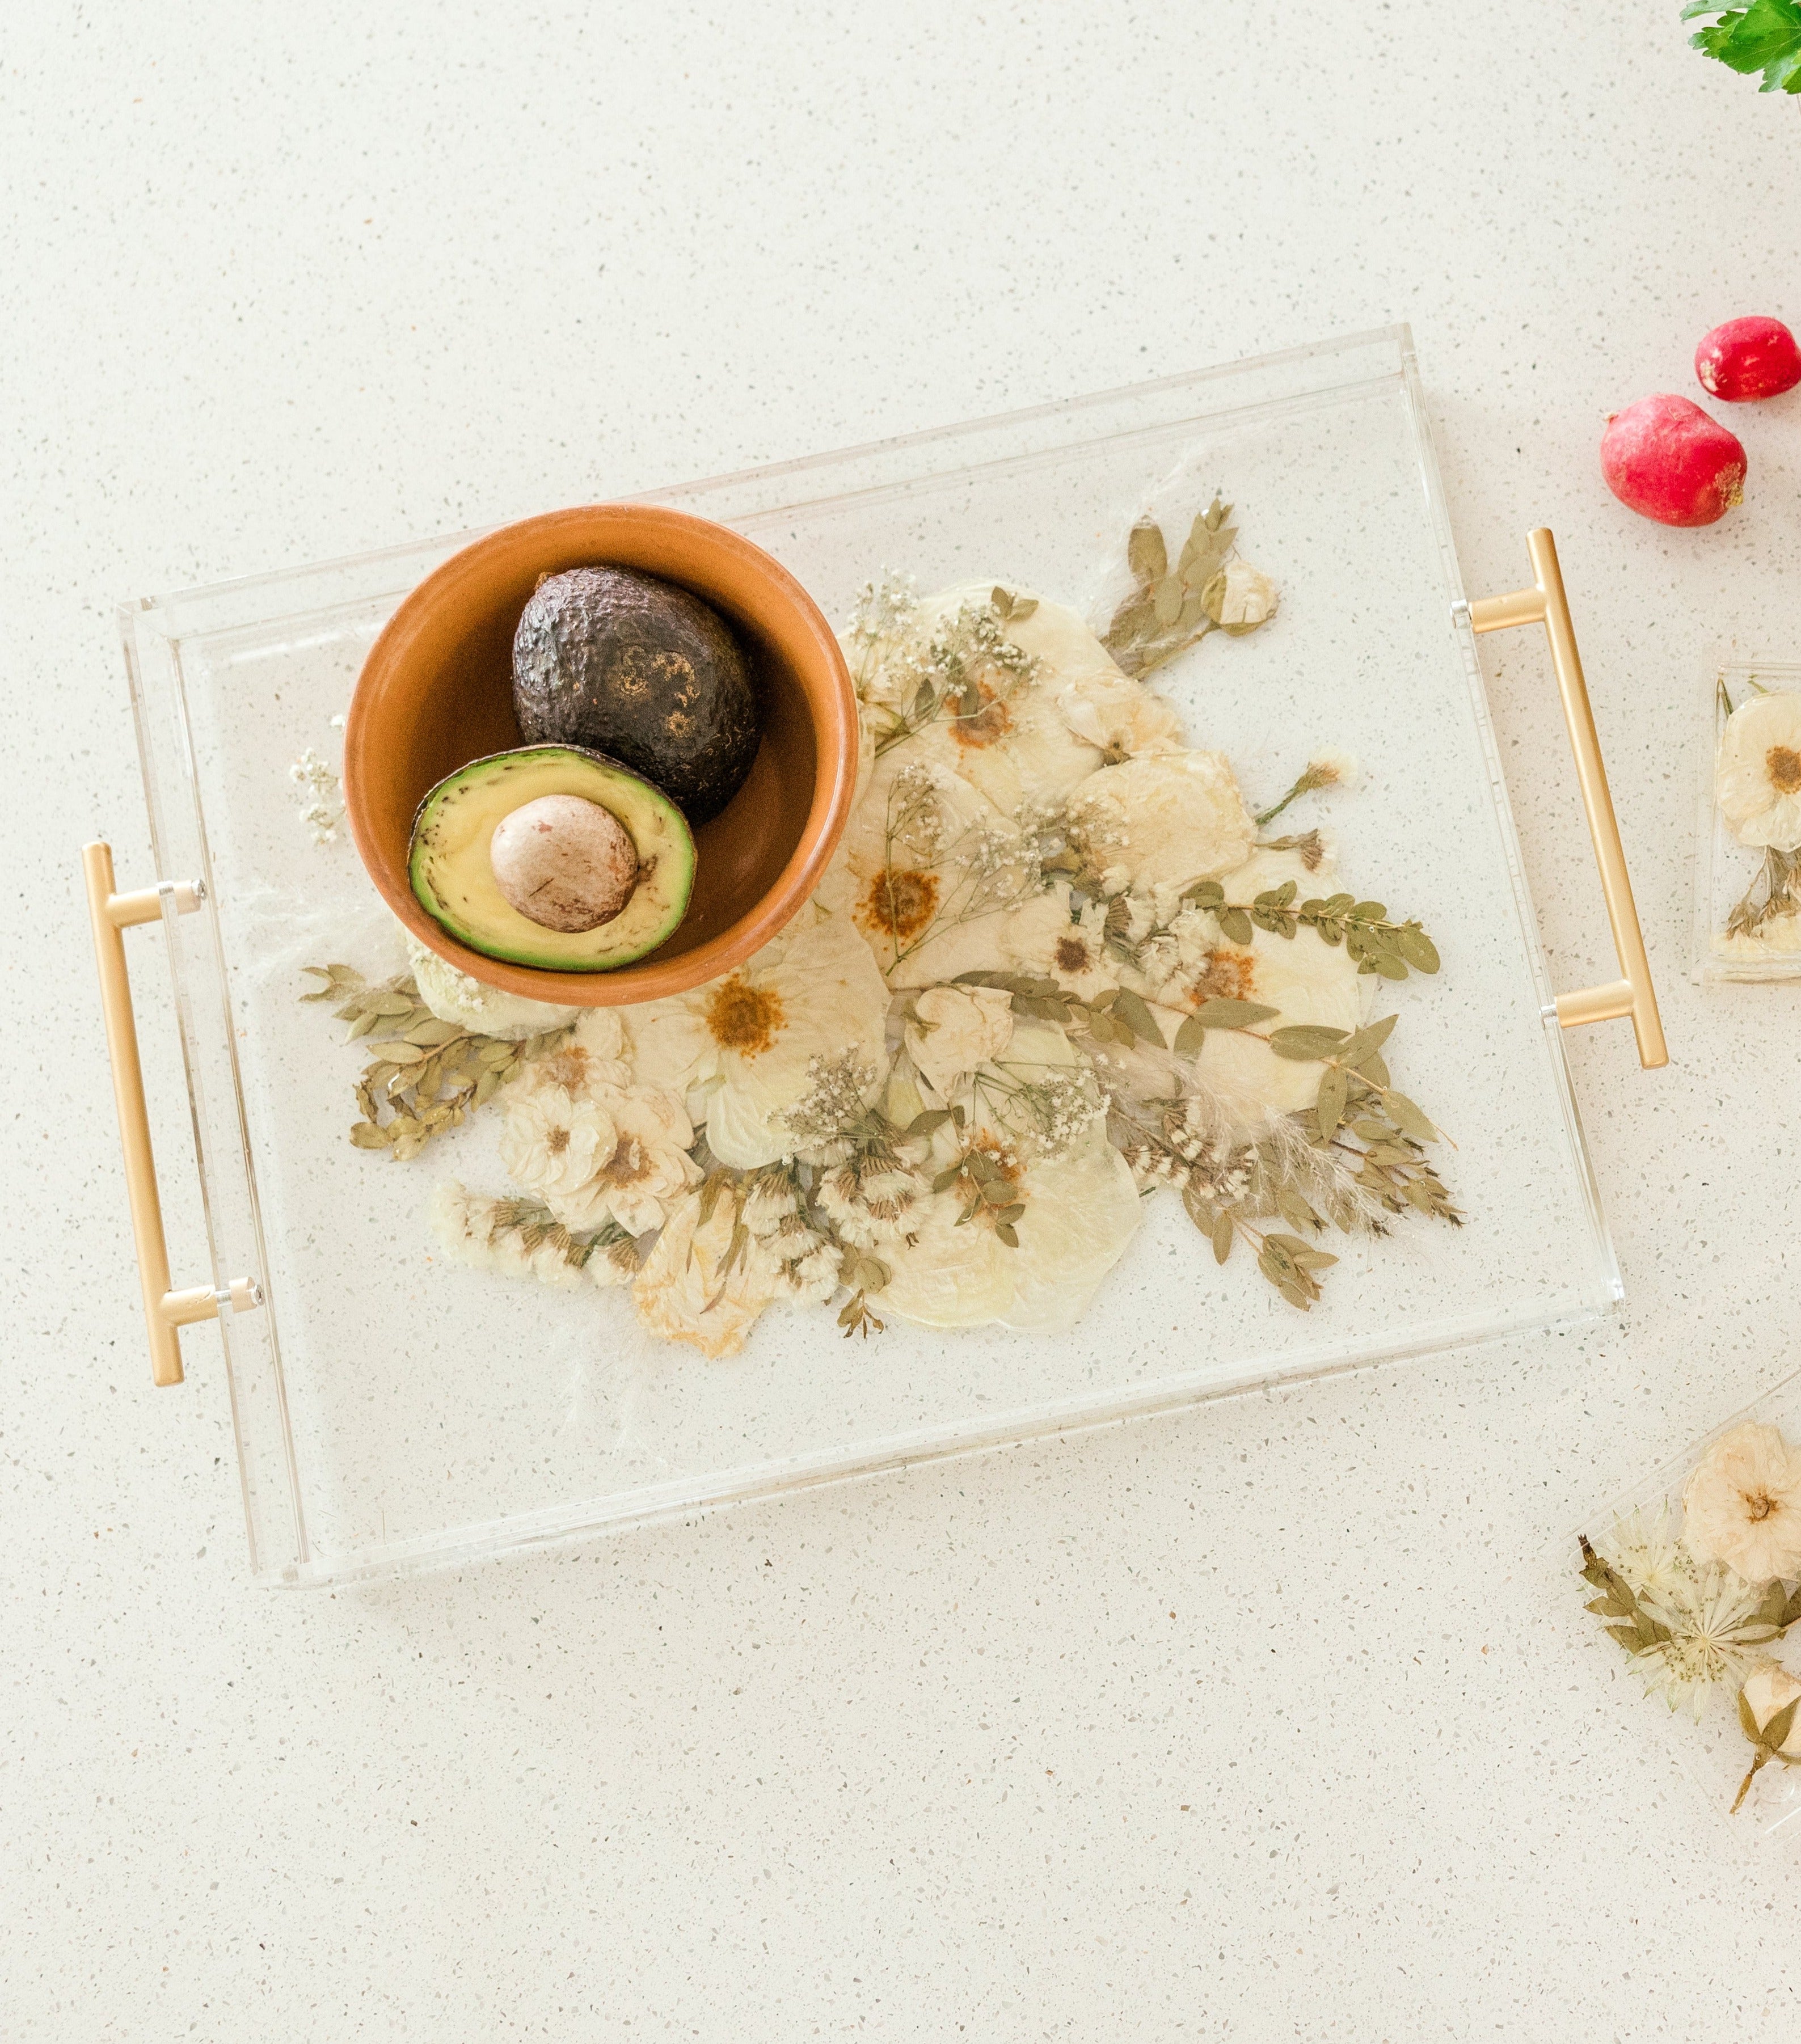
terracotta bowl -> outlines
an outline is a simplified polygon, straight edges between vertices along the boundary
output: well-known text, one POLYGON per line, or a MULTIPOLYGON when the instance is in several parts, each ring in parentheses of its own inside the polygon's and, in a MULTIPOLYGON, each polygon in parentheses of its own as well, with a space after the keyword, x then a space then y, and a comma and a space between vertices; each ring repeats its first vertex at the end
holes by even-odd
POLYGON ((843 832, 854 793, 859 740, 853 686, 832 629, 805 590, 772 557, 729 528, 666 508, 618 503, 556 511, 498 529, 456 555, 410 592, 377 640, 362 669, 347 719, 343 780, 347 817, 359 855, 390 909, 421 942, 466 974, 521 996, 568 1006, 637 1003, 687 989, 733 969, 773 936, 811 897, 843 832), (762 717, 762 742, 747 781, 724 811, 698 829, 695 886, 684 921, 657 951, 614 971, 564 974, 494 960, 458 943, 421 908, 407 881, 408 845, 418 804, 437 782, 468 762, 522 743, 511 702, 511 650, 518 617, 541 575, 587 564, 640 568, 681 585, 717 608, 739 631, 755 674, 762 717))

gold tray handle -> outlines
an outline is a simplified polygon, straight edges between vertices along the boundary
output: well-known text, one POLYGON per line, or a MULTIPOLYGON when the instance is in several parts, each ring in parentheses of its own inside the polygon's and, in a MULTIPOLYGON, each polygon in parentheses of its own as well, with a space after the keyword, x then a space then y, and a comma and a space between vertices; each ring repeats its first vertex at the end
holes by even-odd
POLYGON ((1563 1028, 1630 1016, 1642 1066, 1656 1069, 1668 1063, 1668 1051, 1552 532, 1540 527, 1528 534, 1527 543, 1535 578, 1534 586, 1501 596, 1472 600, 1468 605, 1470 624, 1477 634, 1541 622, 1545 628, 1622 979, 1556 997, 1557 1016, 1563 1028))
POLYGON ((133 925, 161 919, 165 895, 171 896, 177 912, 191 912, 200 906, 205 892, 200 883, 169 883, 123 895, 115 893, 114 863, 110 845, 97 840, 83 847, 83 863, 99 975, 101 997, 154 1382, 161 1387, 183 1381, 179 1328, 218 1315, 226 1305, 237 1312, 261 1304, 261 1290, 252 1278, 235 1279, 222 1291, 207 1285, 172 1291, 122 932, 133 925))

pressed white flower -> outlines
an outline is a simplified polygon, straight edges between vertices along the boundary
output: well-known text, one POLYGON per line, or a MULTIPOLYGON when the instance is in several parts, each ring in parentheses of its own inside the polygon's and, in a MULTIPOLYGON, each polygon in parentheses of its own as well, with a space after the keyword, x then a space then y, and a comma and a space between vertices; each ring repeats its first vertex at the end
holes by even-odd
POLYGON ((1106 949, 1106 904, 1083 898, 1075 916, 1070 912, 1076 901, 1067 883, 1058 882, 1045 897, 1055 910, 1022 921, 1012 920, 1000 930, 1002 963, 1037 977, 1053 978, 1065 990, 1088 1002, 1119 984, 1118 961, 1106 949))
POLYGON ((701 1220, 702 1193, 691 1192, 679 1201, 633 1284, 633 1305, 648 1331, 663 1339, 691 1345, 711 1359, 737 1354, 751 1327, 776 1295, 778 1267, 755 1237, 741 1227, 737 1200, 727 1191, 719 1193, 706 1220, 701 1220))
POLYGON ((765 1171, 747 1187, 742 1212, 746 1225, 761 1239, 767 1239, 777 1234, 789 1218, 797 1214, 799 1201, 794 1179, 785 1171, 765 1171))
POLYGON ((587 1098, 610 1123, 613 1140, 610 1151, 597 1158, 591 1175, 574 1191, 546 1194, 547 1202, 564 1224, 576 1230, 597 1228, 610 1219, 634 1236, 663 1225, 672 1203, 702 1176, 690 1152, 694 1139, 694 1128, 679 1099, 660 1087, 591 1085, 587 1098))
POLYGON ((827 907, 844 904, 885 974, 895 986, 927 986, 990 962, 999 918, 1031 882, 1029 873, 978 872, 968 863, 967 853, 1018 832, 976 788, 948 768, 910 756, 911 747, 898 746, 879 759, 867 793, 852 815, 833 868, 818 898, 827 907))
POLYGON ((841 1285, 838 1254, 822 1239, 816 1239, 818 1245, 804 1257, 783 1266, 782 1284, 786 1293, 799 1304, 819 1306, 828 1304, 841 1285))
MULTIPOLYGON (((1801 1682, 1774 1659, 1766 1658, 1758 1662, 1745 1678, 1741 1692, 1746 1707, 1761 1734, 1780 1713, 1801 1700, 1801 1682)), ((1793 1758, 1801 1758, 1801 1709, 1797 1711, 1788 1732, 1775 1750, 1793 1758)))
POLYGON ((1676 1532, 1666 1500, 1653 1518, 1637 1509, 1616 1521, 1611 1534, 1596 1543, 1604 1557, 1635 1594, 1641 1596, 1669 1594, 1694 1579, 1698 1572, 1696 1561, 1676 1532))
POLYGON ((785 1117, 816 1082, 818 1063, 849 1056, 870 1074, 865 1098, 873 1098, 888 1065, 885 1040, 888 993, 869 947, 847 920, 810 909, 736 972, 693 991, 629 1009, 628 1024, 637 1075, 687 1099, 716 1157, 734 1169, 752 1169, 794 1154, 799 1146, 785 1117))
POLYGON ((626 1086, 631 1081, 630 1054, 618 1011, 611 1008, 576 1011, 579 1017, 570 1035, 553 1049, 529 1062, 507 1090, 522 1097, 541 1090, 560 1090, 575 1097, 598 1097, 606 1089, 626 1086))
MULTIPOLYGON (((1018 588, 1011 595, 1029 612, 999 620, 1000 633, 1030 664, 1024 674, 978 664, 971 670, 981 702, 974 714, 940 713, 902 743, 901 750, 958 774, 1010 816, 1028 802, 1054 806, 1108 757, 1180 746, 1180 726, 1174 709, 1123 674, 1079 612, 1018 588)), ((987 610, 993 585, 971 583, 945 590, 922 603, 912 626, 914 647, 953 628, 956 619, 987 610)), ((910 679, 920 670, 896 663, 910 679)))
POLYGON ((1699 1560, 1719 1562, 1753 1585, 1801 1574, 1801 1449, 1790 1444, 1774 1426, 1745 1422, 1715 1441, 1690 1475, 1684 1488, 1684 1541, 1699 1560))
POLYGON ((1228 762, 1218 753, 1194 751, 1144 755, 1095 772, 1075 790, 1068 806, 1072 830, 1095 866, 1124 867, 1136 887, 1219 878, 1244 863, 1252 849, 1256 829, 1228 762))
POLYGON ((852 1246, 884 1254, 914 1233, 927 1191, 926 1181, 910 1168, 861 1153, 838 1163, 822 1167, 814 1193, 816 1205, 842 1240, 852 1246))
MULTIPOLYGON (((1195 1065, 1201 1081, 1249 1119, 1264 1109, 1286 1114, 1306 1108, 1317 1097, 1322 1066, 1279 1058, 1260 1039, 1278 1028, 1310 1023, 1351 1031, 1361 1026, 1374 992, 1372 978, 1360 974, 1343 946, 1330 946, 1305 924, 1291 938, 1253 928, 1249 945, 1227 939, 1214 915, 1192 907, 1179 915, 1170 932, 1178 947, 1179 964, 1168 976, 1153 980, 1146 971, 1141 989, 1156 1006, 1175 1012, 1163 1026, 1171 1042, 1183 1016, 1214 997, 1247 1001, 1276 1009, 1275 1017, 1254 1025, 1254 1032, 1209 1029, 1195 1065)), ((1270 876, 1296 855, 1260 854, 1250 866, 1222 879, 1227 901, 1244 906, 1280 880, 1270 876)), ((1166 961, 1164 954, 1147 946, 1141 966, 1153 970, 1166 961)))
POLYGON ((501 1159, 513 1181, 552 1204, 578 1197, 615 1148, 618 1136, 608 1110, 586 1095, 572 1093, 556 1085, 541 1085, 529 1089, 516 1085, 502 1094, 506 1106, 498 1141, 501 1159))
POLYGON ((1801 846, 1801 694, 1782 691, 1756 697, 1730 713, 1721 736, 1716 762, 1716 798, 1720 812, 1741 843, 1790 851, 1801 846))
POLYGON ((1008 1245, 995 1231, 994 1204, 986 1201, 968 1222, 959 1219, 970 1203, 971 1182, 962 1181, 921 1201, 912 1216, 912 1239, 891 1251, 892 1279, 876 1297, 877 1308, 923 1324, 950 1327, 997 1321, 1014 1328, 1050 1331, 1072 1325, 1122 1252, 1138 1221, 1141 1205, 1131 1172, 1106 1136, 1104 1124, 1090 1105, 1060 1149, 1029 1139, 1029 1128, 991 1111, 1008 1106, 1021 1081, 1079 1080, 1087 1066, 1056 1025, 1021 1019, 1003 1064, 984 1068, 994 1082, 987 1091, 978 1081, 959 1095, 974 1108, 964 1129, 943 1127, 933 1135, 930 1170, 941 1173, 972 1149, 986 1158, 1022 1212, 1012 1226, 1018 1247, 1008 1245))
POLYGON ((956 1080, 981 1063, 1004 1053, 1014 1032, 1010 993, 999 988, 936 986, 921 993, 914 1005, 918 1021, 909 1021, 905 1034, 907 1047, 919 1070, 941 1096, 948 1096, 956 1080))
POLYGON ((1246 563, 1235 557, 1209 585, 1205 597, 1206 609, 1214 623, 1229 630, 1252 628, 1269 619, 1278 605, 1275 582, 1246 563))
POLYGON ((1761 1611, 1764 1593, 1724 1566, 1705 1566, 1687 1579, 1673 1583, 1662 1595, 1641 1598, 1641 1608, 1672 1635, 1634 1656, 1631 1665, 1644 1681, 1648 1694, 1662 1694, 1672 1711, 1686 1704, 1698 1721, 1714 1687, 1722 1684, 1739 1685, 1761 1658, 1774 1631, 1761 1611))
POLYGON ((475 1033, 517 1041, 572 1024, 586 1013, 606 1012, 538 1003, 489 986, 458 970, 407 934, 409 966, 421 1002, 437 1018, 475 1033))

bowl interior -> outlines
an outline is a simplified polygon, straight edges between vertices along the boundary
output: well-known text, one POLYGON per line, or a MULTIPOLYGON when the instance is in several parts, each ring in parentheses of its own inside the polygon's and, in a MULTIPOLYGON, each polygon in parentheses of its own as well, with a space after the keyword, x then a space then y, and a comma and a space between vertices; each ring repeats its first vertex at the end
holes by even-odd
POLYGON ((729 970, 774 934, 811 894, 841 832, 855 780, 857 738, 853 690, 835 638, 811 599, 773 559, 729 529, 660 507, 614 505, 554 513, 501 529, 452 558, 407 597, 368 656, 346 724, 344 793, 352 834, 372 879, 400 920, 434 951, 479 979, 533 997, 570 1005, 614 1005, 681 990, 729 970), (739 634, 756 682, 763 729, 750 775, 725 809, 696 831, 696 876, 690 908, 680 926, 653 954, 611 973, 555 973, 498 962, 458 943, 420 908, 406 877, 412 822, 420 801, 440 779, 472 760, 522 743, 511 700, 511 651, 518 616, 543 574, 596 563, 638 568, 681 585, 718 609, 739 634))

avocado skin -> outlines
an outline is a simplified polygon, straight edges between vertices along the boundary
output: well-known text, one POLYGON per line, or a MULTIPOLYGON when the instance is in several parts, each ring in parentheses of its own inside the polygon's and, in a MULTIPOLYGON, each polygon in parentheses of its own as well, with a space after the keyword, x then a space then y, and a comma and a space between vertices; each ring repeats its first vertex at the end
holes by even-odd
POLYGON ((637 571, 597 566, 568 571, 546 578, 523 608, 513 645, 515 714, 525 742, 573 744, 610 755, 661 788, 696 826, 722 810, 748 775, 759 744, 760 724, 755 691, 741 646, 720 615, 685 589, 637 571))

